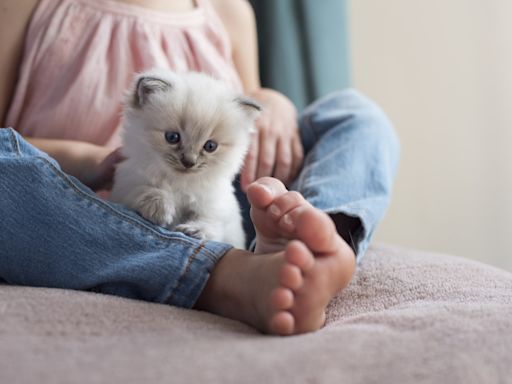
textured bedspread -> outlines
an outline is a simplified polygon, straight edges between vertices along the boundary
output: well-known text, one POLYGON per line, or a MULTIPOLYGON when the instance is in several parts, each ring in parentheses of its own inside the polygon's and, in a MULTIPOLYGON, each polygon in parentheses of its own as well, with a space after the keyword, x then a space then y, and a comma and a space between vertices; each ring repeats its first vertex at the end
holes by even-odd
POLYGON ((90 293, 61 290, 0 286, 0 383, 271 383, 512 383, 512 274, 481 264, 450 256, 436 255, 391 247, 378 246, 370 249, 350 286, 330 304, 326 327, 315 333, 285 338, 262 335, 245 325, 205 313, 90 293))

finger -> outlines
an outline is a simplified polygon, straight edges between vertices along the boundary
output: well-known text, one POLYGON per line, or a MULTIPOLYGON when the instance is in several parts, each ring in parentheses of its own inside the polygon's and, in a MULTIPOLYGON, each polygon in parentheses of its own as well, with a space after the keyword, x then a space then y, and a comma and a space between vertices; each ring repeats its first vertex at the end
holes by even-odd
POLYGON ((275 163, 277 139, 274 135, 268 132, 261 130, 260 133, 259 142, 258 165, 256 174, 257 178, 268 176, 272 175, 275 163))
POLYGON ((102 163, 98 168, 98 172, 95 180, 93 189, 96 190, 107 189, 111 189, 115 172, 115 164, 117 163, 113 155, 109 155, 102 163))
POLYGON ((114 175, 117 164, 127 159, 122 155, 121 148, 117 148, 117 149, 109 153, 102 161, 97 168, 95 179, 93 183, 94 185, 93 189, 97 190, 100 189, 111 189, 114 175))
POLYGON ((126 159, 122 154, 121 149, 122 148, 118 148, 105 157, 101 164, 101 167, 110 168, 112 168, 117 164, 121 162, 126 159))
POLYGON ((114 172, 113 168, 103 167, 99 168, 97 173, 89 186, 95 191, 100 190, 106 189, 110 189, 112 185, 113 180, 114 172))
POLYGON ((119 147, 111 153, 108 157, 112 156, 114 160, 114 164, 120 163, 121 162, 127 159, 123 154, 122 147, 119 147))
POLYGON ((259 136, 258 132, 254 132, 251 136, 250 144, 248 152, 246 156, 244 166, 242 170, 240 178, 241 187, 244 192, 248 189, 247 188, 252 182, 256 180, 257 162, 258 158, 259 144, 259 136))
POLYGON ((285 185, 289 184, 291 176, 292 164, 292 152, 291 143, 288 139, 280 138, 277 144, 276 167, 275 165, 274 177, 282 181, 285 185))

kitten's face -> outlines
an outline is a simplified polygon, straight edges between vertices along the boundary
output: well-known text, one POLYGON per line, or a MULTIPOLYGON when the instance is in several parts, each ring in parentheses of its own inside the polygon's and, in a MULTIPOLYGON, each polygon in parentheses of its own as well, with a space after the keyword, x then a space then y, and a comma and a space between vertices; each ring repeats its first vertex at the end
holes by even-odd
POLYGON ((241 148, 246 148, 247 144, 248 133, 236 121, 235 105, 226 105, 220 102, 214 107, 201 105, 200 101, 184 100, 177 100, 175 95, 168 94, 169 99, 161 105, 161 110, 157 111, 150 108, 151 113, 146 114, 145 138, 150 142, 151 146, 164 160, 168 166, 181 173, 197 173, 205 170, 229 165, 232 154, 241 148))
POLYGON ((155 151, 167 167, 181 174, 200 174, 206 172, 217 172, 235 174, 240 168, 249 143, 250 130, 259 111, 259 107, 249 101, 239 99, 224 84, 205 75, 190 73, 178 76, 171 73, 166 77, 145 76, 139 79, 127 118, 133 122, 132 131, 149 145, 145 148, 155 151))

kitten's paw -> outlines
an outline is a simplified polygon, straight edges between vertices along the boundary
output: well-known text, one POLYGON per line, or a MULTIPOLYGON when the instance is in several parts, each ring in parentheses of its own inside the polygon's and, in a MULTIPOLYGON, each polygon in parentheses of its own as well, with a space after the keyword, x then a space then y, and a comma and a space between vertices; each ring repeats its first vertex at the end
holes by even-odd
POLYGON ((208 237, 204 227, 205 226, 200 223, 194 222, 187 222, 189 223, 185 223, 175 226, 175 230, 183 233, 191 237, 195 238, 199 240, 205 240, 210 237, 208 237))
POLYGON ((154 223, 162 227, 166 227, 171 225, 175 215, 175 207, 165 195, 156 191, 149 191, 139 195, 137 203, 137 210, 141 216, 154 223))

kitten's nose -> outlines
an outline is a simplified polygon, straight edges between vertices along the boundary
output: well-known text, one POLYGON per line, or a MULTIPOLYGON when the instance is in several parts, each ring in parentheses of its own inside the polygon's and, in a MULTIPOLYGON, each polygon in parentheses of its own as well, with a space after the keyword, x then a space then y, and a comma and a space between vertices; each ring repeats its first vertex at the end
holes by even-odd
POLYGON ((193 167, 196 163, 196 161, 195 160, 190 158, 183 155, 184 156, 181 156, 180 160, 183 166, 188 169, 189 168, 193 167))

